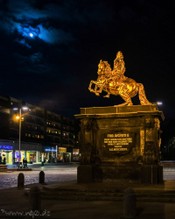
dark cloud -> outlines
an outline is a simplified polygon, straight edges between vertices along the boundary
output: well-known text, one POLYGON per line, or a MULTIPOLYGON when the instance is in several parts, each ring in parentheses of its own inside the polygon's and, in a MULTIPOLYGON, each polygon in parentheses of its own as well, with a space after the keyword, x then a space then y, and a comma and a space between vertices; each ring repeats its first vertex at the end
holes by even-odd
POLYGON ((166 104, 166 109, 169 109, 168 116, 173 117, 173 109, 175 105, 174 101, 171 99, 174 92, 174 76, 173 76, 175 48, 174 47, 174 8, 172 2, 165 4, 159 1, 139 0, 132 1, 100 0, 69 0, 65 1, 53 0, 0 0, 0 16, 1 20, 0 27, 1 32, 0 41, 0 50, 1 54, 0 65, 1 76, 0 85, 0 92, 32 103, 37 104, 55 111, 67 114, 73 114, 78 113, 80 107, 87 106, 114 105, 121 102, 121 97, 112 97, 107 100, 101 97, 97 97, 88 91, 88 86, 91 79, 97 79, 97 68, 99 59, 108 60, 112 67, 115 55, 118 50, 123 50, 127 70, 126 75, 144 84, 148 98, 153 102, 159 100, 163 100, 166 104))

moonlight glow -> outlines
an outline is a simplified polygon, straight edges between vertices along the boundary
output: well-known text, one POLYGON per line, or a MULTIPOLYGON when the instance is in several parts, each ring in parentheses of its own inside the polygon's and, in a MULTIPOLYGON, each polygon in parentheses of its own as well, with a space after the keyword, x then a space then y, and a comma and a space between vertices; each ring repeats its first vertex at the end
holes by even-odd
POLYGON ((34 34, 33 33, 29 33, 29 35, 32 39, 34 36, 34 34))

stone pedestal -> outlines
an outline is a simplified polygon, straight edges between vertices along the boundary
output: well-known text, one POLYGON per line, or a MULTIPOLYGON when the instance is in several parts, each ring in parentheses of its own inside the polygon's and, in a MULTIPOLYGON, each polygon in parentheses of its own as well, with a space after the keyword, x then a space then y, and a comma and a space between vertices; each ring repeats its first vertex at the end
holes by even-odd
POLYGON ((98 182, 102 182, 103 178, 103 173, 101 167, 102 166, 91 164, 89 165, 82 165, 78 166, 77 173, 77 182, 80 183, 87 183, 98 182))
POLYGON ((103 179, 128 179, 137 180, 149 183, 157 183, 161 181, 161 179, 151 180, 161 176, 161 168, 159 168, 160 142, 161 142, 160 133, 161 133, 160 124, 163 119, 163 113, 159 111, 156 105, 144 105, 146 106, 137 105, 133 106, 124 106, 98 107, 80 108, 80 114, 74 116, 80 121, 80 140, 81 161, 80 166, 78 169, 78 182, 99 181, 103 179), (153 178, 147 177, 145 178, 142 173, 144 169, 146 175, 154 175, 153 178), (152 171, 152 166, 154 166, 154 171, 152 171), (147 165, 151 165, 150 169, 147 165), (84 173, 86 176, 82 177, 84 173), (157 173, 155 170, 157 167, 157 173))
POLYGON ((80 183, 89 183, 93 182, 93 170, 92 165, 80 165, 77 170, 77 182, 80 183))
POLYGON ((143 165, 141 169, 141 182, 145 184, 159 184, 163 183, 163 166, 157 165, 143 165))

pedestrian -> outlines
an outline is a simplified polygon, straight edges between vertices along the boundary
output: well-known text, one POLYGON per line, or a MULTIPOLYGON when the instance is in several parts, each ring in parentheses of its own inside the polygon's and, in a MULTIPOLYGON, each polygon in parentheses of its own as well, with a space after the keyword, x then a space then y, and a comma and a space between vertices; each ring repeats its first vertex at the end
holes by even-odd
POLYGON ((23 160, 23 167, 26 168, 27 168, 27 159, 25 157, 23 160))
POLYGON ((3 164, 6 164, 6 158, 4 154, 3 157, 4 155, 3 160, 3 164))

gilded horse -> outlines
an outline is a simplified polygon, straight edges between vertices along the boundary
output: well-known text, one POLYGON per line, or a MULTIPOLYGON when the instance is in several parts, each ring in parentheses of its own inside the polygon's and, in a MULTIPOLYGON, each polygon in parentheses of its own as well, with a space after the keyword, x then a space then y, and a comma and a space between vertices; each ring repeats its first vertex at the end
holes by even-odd
POLYGON ((125 76, 122 74, 116 74, 113 69, 113 72, 108 62, 106 61, 100 60, 100 62, 98 65, 98 70, 97 72, 98 76, 96 82, 95 80, 91 80, 88 88, 90 92, 91 92, 95 93, 98 97, 104 90, 107 94, 103 97, 110 97, 110 95, 119 95, 125 102, 120 105, 125 105, 129 106, 133 105, 131 98, 132 98, 137 95, 139 96, 140 104, 143 105, 150 105, 151 103, 147 100, 143 84, 142 83, 138 83, 134 80, 125 76))

